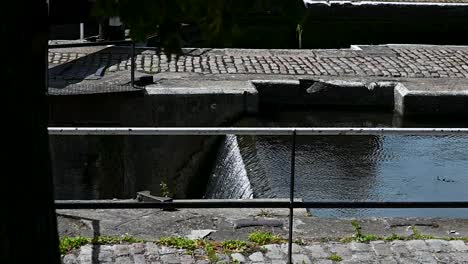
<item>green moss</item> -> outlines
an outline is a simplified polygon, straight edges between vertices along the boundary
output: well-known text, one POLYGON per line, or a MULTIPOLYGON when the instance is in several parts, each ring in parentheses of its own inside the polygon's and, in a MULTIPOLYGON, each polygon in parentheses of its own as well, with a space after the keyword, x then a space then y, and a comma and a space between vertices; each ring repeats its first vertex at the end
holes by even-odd
POLYGON ((74 249, 76 249, 84 245, 91 243, 91 239, 84 237, 78 236, 76 237, 64 237, 60 239, 59 244, 59 249, 61 254, 65 254, 74 249))
POLYGON ((339 262, 343 260, 342 257, 335 253, 334 253, 327 258, 328 259, 335 262, 339 262))
POLYGON ((221 247, 222 247, 224 251, 229 252, 242 252, 250 248, 250 246, 246 241, 238 240, 228 240, 221 243, 221 247))
POLYGON ((385 241, 403 240, 406 240, 407 238, 407 237, 395 234, 394 232, 391 236, 385 237, 384 238, 385 241))
POLYGON ((284 239, 277 235, 275 235, 269 232, 260 231, 257 231, 253 232, 248 235, 248 239, 252 242, 253 242, 259 245, 263 245, 273 243, 280 243, 285 241, 284 239))
POLYGON ((411 227, 413 234, 409 236, 410 239, 421 240, 430 239, 434 239, 434 236, 430 235, 425 235, 421 234, 419 230, 414 226, 411 227))
POLYGON ((185 238, 181 237, 164 237, 155 242, 158 243, 156 244, 172 247, 174 247, 191 251, 195 250, 197 248, 197 244, 195 240, 185 238))
POLYGON ((204 241, 204 249, 207 255, 210 262, 210 263, 214 263, 218 261, 219 259, 217 255, 214 247, 212 243, 207 241, 204 241))
POLYGON ((84 245, 89 244, 103 245, 108 244, 134 243, 144 242, 143 240, 132 237, 128 235, 125 235, 120 237, 104 236, 100 236, 92 238, 82 237, 83 236, 69 237, 64 237, 60 239, 59 244, 59 249, 61 254, 66 254, 71 250, 76 249, 84 245))

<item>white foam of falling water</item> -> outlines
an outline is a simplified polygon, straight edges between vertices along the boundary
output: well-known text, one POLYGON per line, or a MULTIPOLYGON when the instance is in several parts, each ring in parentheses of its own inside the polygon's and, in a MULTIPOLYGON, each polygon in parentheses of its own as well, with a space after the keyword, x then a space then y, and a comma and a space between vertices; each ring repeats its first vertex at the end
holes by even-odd
POLYGON ((248 199, 253 198, 253 193, 242 156, 239 147, 236 135, 227 135, 225 138, 223 143, 218 152, 215 168, 210 176, 207 190, 205 198, 218 199, 248 199))

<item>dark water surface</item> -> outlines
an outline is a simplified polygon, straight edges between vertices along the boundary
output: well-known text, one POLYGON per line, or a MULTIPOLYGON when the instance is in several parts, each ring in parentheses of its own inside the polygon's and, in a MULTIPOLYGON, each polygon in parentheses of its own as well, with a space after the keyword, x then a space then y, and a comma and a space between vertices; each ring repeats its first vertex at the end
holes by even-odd
MULTIPOLYGON (((295 196, 308 201, 337 200, 348 201, 468 201, 468 136, 459 137, 441 136, 302 136, 297 138, 295 196)), ((290 154, 291 144, 290 137, 257 136, 238 136, 238 142, 251 183, 255 198, 272 197, 289 197, 290 154)), ((293 112, 283 113, 266 118, 246 119, 240 122, 240 126, 264 126, 275 127, 284 126, 379 127, 466 127, 466 124, 449 122, 439 123, 432 121, 417 123, 399 120, 390 113, 350 112, 293 112)), ((314 215, 321 216, 359 217, 366 216, 395 216, 468 217, 468 209, 358 209, 329 210, 321 209, 311 211, 314 215)))

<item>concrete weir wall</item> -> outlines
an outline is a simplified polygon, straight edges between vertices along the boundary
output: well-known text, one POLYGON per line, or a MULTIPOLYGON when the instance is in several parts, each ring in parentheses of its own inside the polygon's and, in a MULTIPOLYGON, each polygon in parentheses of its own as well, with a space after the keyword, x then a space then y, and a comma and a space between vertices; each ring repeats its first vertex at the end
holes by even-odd
MULTIPOLYGON (((360 107, 383 108, 406 116, 437 115, 468 115, 468 96, 464 80, 436 83, 429 83, 409 81, 388 81, 370 80, 364 81, 331 79, 325 80, 309 80, 197 81, 190 80, 151 85, 138 92, 59 96, 50 96, 50 126, 166 127, 204 127, 229 126, 247 114, 290 107, 360 107)), ((217 151, 218 137, 186 136, 50 136, 50 144, 57 199, 90 199, 133 198, 138 191, 149 190, 155 195, 161 195, 160 184, 165 182, 175 198, 198 198, 203 196, 217 151)))
POLYGON ((388 81, 370 80, 364 81, 327 79, 329 80, 314 79, 306 80, 252 81, 258 91, 260 108, 265 107, 269 108, 308 107, 368 107, 386 109, 402 116, 409 117, 445 116, 464 117, 468 112, 468 82, 463 79, 452 81, 424 82, 420 80, 412 81, 388 81))
MULTIPOLYGON (((184 136, 50 136, 51 153, 56 189, 56 199, 134 198, 138 191, 149 190, 156 195, 160 195, 160 183, 167 183, 170 192, 178 198, 196 197, 201 195, 209 173, 204 170, 215 154, 217 137, 184 136)), ((249 112, 256 111, 257 94, 249 82, 237 89, 226 90, 222 93, 216 90, 176 87, 169 89, 157 87, 148 87, 145 91, 133 93, 113 93, 73 96, 50 96, 50 126, 132 126, 136 127, 151 126, 179 126, 198 127, 227 125, 249 112)), ((219 84, 211 83, 212 88, 219 84)))

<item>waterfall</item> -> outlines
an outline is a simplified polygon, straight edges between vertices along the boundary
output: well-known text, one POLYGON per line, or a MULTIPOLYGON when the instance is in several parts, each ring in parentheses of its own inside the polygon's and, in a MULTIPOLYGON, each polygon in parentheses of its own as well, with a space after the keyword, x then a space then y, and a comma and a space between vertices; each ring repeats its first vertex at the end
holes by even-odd
POLYGON ((213 199, 248 199, 253 198, 253 193, 247 173, 245 164, 240 151, 237 138, 235 135, 227 135, 225 138, 223 143, 218 152, 215 168, 210 176, 206 193, 204 198, 213 199))

